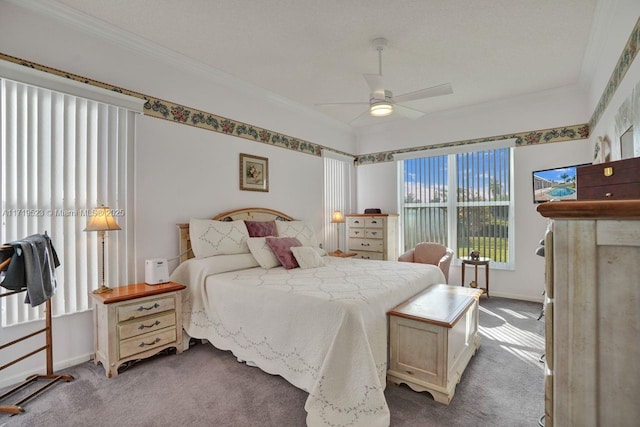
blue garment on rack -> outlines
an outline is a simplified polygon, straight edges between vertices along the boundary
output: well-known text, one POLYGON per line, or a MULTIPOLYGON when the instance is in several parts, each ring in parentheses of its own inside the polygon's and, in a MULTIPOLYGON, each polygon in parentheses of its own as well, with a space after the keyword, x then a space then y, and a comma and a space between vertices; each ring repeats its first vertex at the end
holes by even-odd
POLYGON ((20 240, 8 243, 15 250, 1 284, 5 288, 16 291, 28 290, 24 301, 34 307, 43 303, 55 293, 57 286, 57 281, 54 269, 60 265, 59 259, 48 235, 35 234, 20 240))

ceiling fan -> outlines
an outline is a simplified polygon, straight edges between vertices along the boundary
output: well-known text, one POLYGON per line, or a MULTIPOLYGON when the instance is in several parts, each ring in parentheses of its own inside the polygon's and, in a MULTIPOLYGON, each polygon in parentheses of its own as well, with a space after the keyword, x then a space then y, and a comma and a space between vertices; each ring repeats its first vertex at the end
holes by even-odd
POLYGON ((382 52, 388 43, 386 38, 375 38, 372 43, 374 48, 378 51, 379 63, 379 74, 363 74, 364 77, 371 91, 368 104, 367 102, 349 102, 329 103, 315 104, 319 106, 364 105, 369 105, 368 113, 372 116, 379 117, 387 116, 393 113, 409 118, 415 119, 420 117, 426 113, 415 109, 400 105, 400 103, 443 95, 452 94, 453 91, 451 83, 447 83, 395 96, 390 90, 386 90, 383 82, 382 67, 382 52))

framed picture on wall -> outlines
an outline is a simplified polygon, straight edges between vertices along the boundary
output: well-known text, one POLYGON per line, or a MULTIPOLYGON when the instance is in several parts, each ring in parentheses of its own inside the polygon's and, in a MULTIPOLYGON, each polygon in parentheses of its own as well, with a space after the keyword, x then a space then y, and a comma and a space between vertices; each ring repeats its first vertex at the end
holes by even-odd
POLYGON ((267 158, 240 153, 240 171, 239 175, 240 181, 240 190, 251 191, 258 191, 269 192, 269 186, 268 159, 267 158))

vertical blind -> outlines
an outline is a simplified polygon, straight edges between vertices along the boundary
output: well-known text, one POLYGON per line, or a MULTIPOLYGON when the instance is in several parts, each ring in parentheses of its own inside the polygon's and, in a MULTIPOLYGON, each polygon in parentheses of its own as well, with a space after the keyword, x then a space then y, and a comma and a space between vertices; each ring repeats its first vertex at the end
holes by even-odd
MULTIPOLYGON (((32 234, 48 233, 57 252, 61 265, 56 271, 58 286, 52 302, 54 316, 83 311, 90 308, 88 293, 100 285, 100 257, 98 233, 83 231, 94 208, 102 204, 109 206, 122 231, 106 233, 105 274, 107 285, 116 286, 129 282, 133 243, 133 213, 132 208, 134 111, 5 79, 0 79, 0 116, 2 125, 0 159, 0 186, 2 214, 0 228, 0 241, 4 243, 20 239, 32 234)), ((0 309, 2 327, 43 318, 43 306, 33 308, 23 302, 25 294, 21 293, 1 299, 0 309)))
POLYGON ((334 211, 339 211, 344 215, 351 212, 351 198, 352 176, 354 167, 353 160, 342 156, 339 157, 334 154, 323 152, 324 160, 324 249, 328 252, 332 252, 339 248, 346 251, 344 246, 346 241, 344 224, 339 224, 331 223, 332 216, 334 211))
POLYGON ((463 153, 406 159, 400 162, 402 193, 401 207, 403 227, 404 249, 408 250, 421 242, 436 242, 451 247, 459 257, 466 256, 471 249, 479 250, 482 256, 491 257, 494 265, 507 267, 513 264, 513 228, 512 163, 511 148, 498 148, 463 153))

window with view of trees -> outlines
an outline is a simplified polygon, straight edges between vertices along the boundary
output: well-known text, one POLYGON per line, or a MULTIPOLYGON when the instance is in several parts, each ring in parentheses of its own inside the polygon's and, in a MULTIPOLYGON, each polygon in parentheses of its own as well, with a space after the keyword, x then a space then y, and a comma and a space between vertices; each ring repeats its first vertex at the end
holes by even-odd
POLYGON ((410 159, 400 161, 403 196, 401 210, 405 251, 422 242, 438 242, 452 248, 458 257, 467 255, 472 250, 479 250, 482 256, 491 258, 493 262, 506 267, 512 264, 513 218, 511 183, 511 147, 490 150, 410 159))

